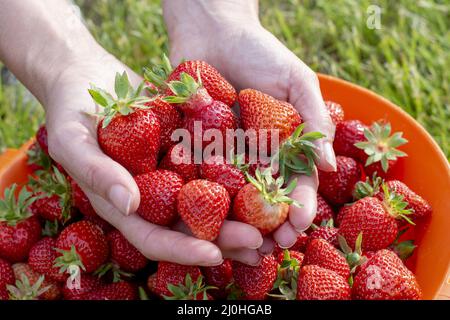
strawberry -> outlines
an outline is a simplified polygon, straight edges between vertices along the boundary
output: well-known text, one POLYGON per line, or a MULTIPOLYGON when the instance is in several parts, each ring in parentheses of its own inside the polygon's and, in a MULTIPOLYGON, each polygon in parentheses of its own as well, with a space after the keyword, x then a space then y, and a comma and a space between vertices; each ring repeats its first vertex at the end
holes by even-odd
POLYGON ((157 273, 154 273, 149 276, 148 275, 147 282, 147 287, 149 291, 155 294, 157 294, 154 290, 154 289, 156 285, 157 277, 157 273))
POLYGON ((345 215, 349 207, 351 206, 347 205, 343 205, 339 210, 337 215, 336 216, 336 225, 339 226, 340 226, 345 215))
POLYGON ((129 272, 136 272, 142 269, 147 265, 148 261, 145 256, 144 256, 125 238, 120 231, 114 230, 107 234, 107 237, 109 244, 111 256, 111 260, 117 264, 122 270, 129 272))
MULTIPOLYGON (((254 89, 246 89, 239 92, 238 99, 240 108, 241 122, 244 130, 254 129, 258 133, 260 129, 273 130, 279 130, 279 142, 286 140, 302 122, 302 119, 299 114, 292 105, 284 101, 278 100, 268 95, 254 89)), ((267 144, 270 145, 271 138, 269 133, 267 144)))
POLYGON ((86 295, 91 292, 98 290, 103 284, 101 279, 95 276, 88 274, 82 273, 84 274, 80 274, 79 283, 75 283, 69 282, 64 285, 62 289, 62 292, 65 300, 84 300, 86 295))
POLYGON ((63 230, 56 240, 56 249, 58 257, 57 257, 55 266, 61 268, 59 272, 65 272, 70 265, 76 265, 88 273, 95 271, 98 267, 104 263, 108 256, 108 247, 107 240, 102 230, 97 225, 87 221, 80 221, 70 225, 63 230))
POLYGON ((157 116, 147 107, 142 104, 149 100, 139 96, 142 88, 142 84, 137 90, 133 89, 128 79, 126 72, 121 75, 116 73, 115 88, 117 99, 115 99, 107 92, 94 86, 89 89, 89 92, 96 103, 100 106, 104 108, 103 117, 99 123, 97 131, 98 141, 101 148, 106 154, 129 170, 133 174, 139 174, 153 171, 157 165, 157 159, 161 141, 161 127, 157 116))
MULTIPOLYGON (((427 201, 410 189, 407 185, 402 182, 398 180, 391 180, 386 182, 387 187, 390 192, 402 196, 404 201, 408 203, 406 209, 410 209, 414 212, 410 215, 412 220, 429 217, 432 213, 432 207, 427 201)), ((384 193, 381 191, 379 191, 376 196, 380 199, 384 198, 384 193)))
POLYGON ((351 292, 349 285, 345 279, 335 272, 316 265, 305 265, 300 271, 297 287, 297 300, 350 300, 351 292))
POLYGON ((188 181, 199 179, 200 177, 199 170, 198 166, 194 162, 194 157, 190 150, 182 144, 178 144, 171 147, 161 161, 159 165, 159 169, 163 169, 172 171, 178 173, 183 179, 185 183, 190 182, 188 181))
POLYGON ((153 112, 158 119, 161 127, 161 141, 160 152, 166 152, 175 142, 171 138, 173 131, 181 127, 182 125, 182 120, 180 112, 176 108, 159 97, 158 97, 144 105, 150 107, 153 112))
POLYGON ((37 131, 36 134, 36 140, 39 145, 39 146, 43 152, 47 155, 49 155, 48 148, 48 135, 47 130, 45 125, 41 125, 37 131))
POLYGON ((223 157, 218 155, 210 157, 203 162, 200 167, 200 174, 202 178, 210 181, 218 183, 225 187, 229 194, 231 198, 234 198, 237 193, 241 189, 245 186, 247 182, 244 174, 240 169, 233 165, 226 162, 227 160, 223 157))
POLYGON ((102 229, 103 233, 106 234, 113 230, 114 228, 111 224, 97 215, 95 216, 85 216, 84 215, 83 220, 88 221, 96 225, 102 229))
POLYGON ((4 198, 0 200, 0 257, 12 262, 25 261, 31 248, 40 238, 41 234, 41 226, 37 218, 31 212, 30 207, 36 199, 23 187, 19 193, 16 200, 15 195, 17 187, 16 183, 9 188, 5 189, 4 194, 4 198))
POLYGON ((209 267, 202 267, 202 273, 205 277, 205 282, 209 285, 217 288, 217 290, 212 290, 211 293, 214 297, 221 298, 225 298, 227 294, 227 287, 232 283, 233 279, 232 263, 230 259, 225 259, 220 265, 209 267))
POLYGON ((159 170, 148 173, 139 175, 134 178, 140 192, 141 198, 140 204, 137 210, 137 213, 146 220, 152 223, 165 226, 169 226, 173 224, 178 216, 176 204, 178 195, 183 185, 183 180, 177 173, 166 170, 159 170))
POLYGON ((83 300, 137 300, 138 296, 136 287, 134 284, 124 281, 107 284, 95 289, 83 296, 83 300))
POLYGON ((319 227, 314 228, 314 226, 312 227, 313 231, 309 234, 309 240, 318 239, 322 239, 328 242, 334 246, 337 247, 338 245, 338 241, 337 237, 339 229, 333 226, 333 220, 329 220, 326 224, 319 227))
POLYGON ((270 291, 277 277, 277 263, 275 259, 271 254, 262 258, 261 263, 257 266, 250 266, 234 260, 232 264, 233 268, 233 276, 236 284, 243 292, 245 299, 252 300, 261 300, 266 298, 266 296, 270 291))
MULTIPOLYGON (((163 98, 166 102, 180 104, 180 108, 184 114, 184 128, 189 131, 193 139, 202 138, 207 130, 214 129, 219 131, 223 140, 227 135, 227 130, 231 129, 234 131, 237 127, 237 119, 229 106, 218 100, 214 100, 203 86, 202 81, 196 82, 193 77, 186 73, 180 73, 180 81, 172 81, 167 84, 174 94, 173 96, 168 96, 163 98), (197 124, 201 130, 201 138, 195 135, 195 128, 197 124)), ((207 141, 203 141, 203 146, 207 145, 207 141)))
POLYGON ((9 300, 9 297, 10 299, 8 288, 7 290, 6 286, 4 287, 0 287, 0 301, 5 300, 9 300))
MULTIPOLYGON (((293 250, 288 250, 289 258, 290 259, 296 259, 299 266, 301 266, 304 260, 304 256, 305 257, 303 253, 293 250)), ((276 257, 278 264, 282 265, 283 263, 283 261, 287 260, 286 253, 287 248, 285 250, 278 253, 276 257)))
POLYGON ((37 177, 31 179, 30 184, 37 198, 33 205, 36 213, 44 219, 51 221, 57 221, 63 224, 67 223, 72 218, 73 214, 71 186, 69 180, 60 171, 57 167, 53 166, 51 171, 39 171, 36 176, 37 177))
POLYGON ((333 245, 326 241, 322 239, 312 239, 309 243, 306 249, 305 256, 304 265, 316 265, 329 270, 332 270, 345 279, 348 279, 350 275, 350 269, 348 264, 345 258, 333 245))
POLYGON ((197 238, 210 241, 215 240, 219 234, 219 231, 228 213, 230 206, 230 198, 225 188, 217 183, 199 179, 191 181, 182 187, 178 195, 178 201, 177 205, 178 211, 182 219, 197 238))
POLYGON ((422 293, 413 273, 405 267, 401 260, 396 254, 389 250, 380 250, 373 255, 365 264, 361 266, 361 270, 355 275, 352 291, 353 299, 376 300, 420 300, 422 293))
POLYGON ((349 243, 354 244, 359 233, 363 232, 362 251, 370 250, 368 251, 383 249, 390 245, 396 239, 398 231, 398 219, 403 219, 410 221, 408 217, 412 211, 405 209, 407 203, 403 201, 402 197, 395 194, 390 194, 385 187, 385 198, 381 202, 378 198, 372 197, 367 197, 359 200, 354 203, 345 210, 345 214, 340 225, 339 232, 349 243))
POLYGON ((351 201, 352 197, 352 193, 354 186, 361 178, 361 171, 358 163, 354 159, 342 156, 336 156, 337 171, 333 172, 327 172, 319 170, 319 192, 326 200, 335 205, 341 205, 351 201))
POLYGON ((354 158, 355 159, 362 159, 366 157, 364 151, 356 147, 354 144, 365 140, 364 132, 368 127, 358 120, 346 120, 336 124, 335 136, 333 146, 335 151, 337 155, 354 158))
POLYGON ((52 280, 46 279, 45 276, 41 275, 33 270, 27 263, 17 263, 12 266, 16 280, 15 286, 8 285, 8 289, 12 300, 56 300, 60 298, 61 294, 60 288, 57 282, 52 280))
POLYGON ((250 224, 259 229, 263 235, 269 234, 281 225, 287 218, 289 211, 289 205, 301 206, 295 201, 287 196, 296 186, 296 180, 292 181, 287 188, 283 189, 284 179, 281 177, 275 180, 272 176, 270 167, 261 174, 259 170, 256 170, 256 179, 247 174, 247 178, 250 182, 241 189, 235 198, 233 209, 234 218, 242 222, 250 224))
POLYGON ((68 176, 67 179, 70 183, 72 203, 74 207, 75 207, 85 216, 97 217, 97 215, 88 198, 84 192, 80 187, 72 178, 68 176))
POLYGON ((323 222, 328 221, 331 219, 334 219, 334 213, 333 209, 320 194, 317 194, 317 206, 316 215, 313 221, 314 224, 319 225, 323 222))
POLYGON ((11 264, 5 260, 0 258, 0 290, 4 288, 9 284, 9 285, 14 283, 15 279, 13 270, 11 264))
POLYGON ((68 276, 65 274, 59 273, 59 269, 56 267, 54 267, 54 262, 57 257, 57 254, 55 250, 56 243, 55 239, 49 237, 45 237, 38 241, 31 249, 29 253, 28 262, 29 266, 35 271, 40 274, 44 275, 46 278, 61 282, 65 281, 68 276))
POLYGON ((188 275, 192 282, 196 282, 202 275, 199 267, 193 266, 186 266, 168 262, 161 261, 158 263, 158 267, 156 275, 156 280, 152 291, 160 296, 171 296, 172 294, 169 288, 170 285, 177 286, 184 283, 188 275))
POLYGON ((336 125, 341 122, 344 121, 344 111, 341 105, 335 102, 331 101, 325 101, 325 105, 328 112, 334 124, 336 125))

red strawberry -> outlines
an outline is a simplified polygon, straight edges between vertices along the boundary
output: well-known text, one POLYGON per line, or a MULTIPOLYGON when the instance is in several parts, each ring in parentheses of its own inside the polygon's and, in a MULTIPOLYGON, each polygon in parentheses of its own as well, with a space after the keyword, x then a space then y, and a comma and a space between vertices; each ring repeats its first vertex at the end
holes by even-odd
POLYGON ((8 289, 5 287, 0 287, 0 301, 5 300, 9 300, 10 297, 8 289))
POLYGON ((321 225, 322 223, 323 222, 331 220, 329 219, 334 219, 334 213, 333 209, 326 201, 321 195, 317 194, 317 208, 316 215, 313 221, 313 223, 317 225, 321 225))
POLYGON ((129 272, 136 272, 142 269, 147 265, 148 261, 145 256, 142 255, 118 230, 112 230, 107 236, 109 243, 111 256, 111 260, 116 263, 123 270, 129 272))
POLYGON ((351 245, 354 244, 359 233, 363 232, 362 251, 383 249, 391 244, 396 239, 398 232, 398 219, 404 218, 408 220, 407 216, 411 212, 405 209, 406 203, 402 201, 401 197, 391 194, 382 201, 373 197, 367 197, 357 201, 347 208, 344 216, 340 225, 339 232, 351 245))
MULTIPOLYGON (((172 72, 166 81, 168 82, 182 79, 182 73, 188 74, 195 79, 197 79, 199 73, 200 75, 201 81, 204 87, 212 98, 217 101, 219 101, 230 107, 233 105, 236 99, 236 91, 232 86, 214 67, 203 61, 197 61, 185 61, 178 65, 172 72)), ((167 90, 167 94, 172 94, 171 90, 167 90)))
POLYGON ((297 292, 297 300, 350 300, 351 294, 349 285, 345 279, 335 272, 316 265, 307 265, 302 268, 298 277, 297 292))
POLYGON ((60 298, 61 294, 60 288, 57 282, 52 280, 46 279, 45 276, 41 275, 33 270, 27 263, 17 263, 12 266, 16 280, 16 286, 8 286, 8 289, 13 300, 56 300, 60 298))
POLYGON ((298 206, 299 204, 287 196, 296 186, 296 180, 292 181, 287 188, 283 189, 284 180, 281 177, 275 180, 272 176, 271 169, 266 169, 262 174, 257 170, 255 179, 249 176, 247 177, 250 182, 241 189, 235 198, 233 209, 234 218, 242 222, 250 224, 259 229, 262 234, 265 235, 273 231, 281 225, 287 218, 289 211, 289 205, 293 204, 298 206))
POLYGON ((339 226, 340 226, 345 215, 347 211, 350 206, 346 205, 345 205, 341 207, 336 216, 336 225, 339 226))
POLYGON ((233 275, 236 284, 243 292, 245 299, 252 300, 258 300, 265 299, 268 292, 270 292, 277 276, 277 263, 275 259, 272 255, 263 257, 259 266, 250 266, 237 261, 233 261, 233 275))
POLYGON ((15 199, 16 183, 9 188, 5 189, 4 194, 4 198, 0 200, 0 257, 12 262, 25 261, 31 248, 39 239, 41 235, 41 226, 37 218, 31 212, 30 207, 36 198, 31 197, 31 193, 27 191, 25 187, 21 189, 17 199, 15 199))
POLYGON ((346 120, 336 124, 336 128, 334 142, 333 146, 335 151, 337 155, 359 159, 363 159, 365 155, 364 151, 356 147, 354 144, 365 140, 364 134, 364 130, 368 127, 358 120, 346 120))
POLYGON ((161 141, 160 152, 166 152, 171 146, 175 144, 171 138, 173 131, 182 126, 182 120, 180 112, 176 108, 165 101, 158 97, 144 105, 151 107, 151 109, 158 119, 161 127, 161 141))
POLYGON ((157 294, 154 290, 154 289, 156 285, 157 277, 157 273, 155 273, 148 276, 147 281, 147 287, 151 293, 157 294))
POLYGON ((54 267, 55 259, 57 258, 57 254, 55 250, 56 243, 55 239, 49 237, 45 237, 38 241, 31 249, 29 253, 28 263, 33 270, 40 274, 44 275, 46 278, 61 282, 66 280, 67 276, 66 274, 60 273, 58 268, 54 267))
POLYGON ((116 99, 102 89, 92 87, 89 91, 94 100, 99 106, 104 107, 104 117, 100 122, 97 129, 98 141, 101 148, 106 154, 129 170, 133 174, 139 174, 153 171, 157 165, 157 159, 161 141, 161 127, 157 116, 149 109, 141 104, 149 100, 141 97, 140 96, 141 87, 135 91, 132 87, 125 72, 121 75, 116 73, 115 89, 118 98, 116 99))
POLYGON ((227 161, 224 157, 220 156, 212 156, 204 161, 201 165, 200 168, 201 177, 210 181, 218 183, 225 187, 229 194, 232 199, 238 192, 241 189, 247 184, 244 173, 238 168, 235 166, 226 162, 227 161))
POLYGON ((337 247, 338 245, 338 241, 337 236, 339 229, 334 227, 332 223, 327 223, 327 225, 321 226, 315 229, 309 234, 309 238, 310 240, 317 239, 322 239, 328 242, 334 246, 337 247))
POLYGON ((9 284, 9 285, 14 283, 15 279, 13 270, 11 264, 5 260, 0 258, 0 290, 4 288, 9 284))
POLYGON ((41 125, 37 131, 36 134, 36 140, 38 143, 42 151, 44 151, 44 153, 48 155, 48 137, 47 130, 45 125, 41 125))
MULTIPOLYGON (((244 130, 254 129, 258 132, 262 129, 270 130, 271 129, 279 130, 279 142, 286 140, 302 122, 302 119, 299 114, 292 105, 286 102, 278 100, 268 95, 254 89, 246 89, 239 92, 238 99, 240 108, 241 122, 244 130)), ((270 144, 271 139, 269 134, 267 143, 270 144)))
MULTIPOLYGON (((196 82, 193 77, 185 73, 181 73, 180 77, 180 81, 171 81, 168 85, 175 95, 165 97, 164 100, 170 103, 178 103, 184 114, 184 126, 191 134, 194 139, 202 138, 207 130, 212 129, 218 130, 221 134, 221 138, 225 138, 228 128, 233 130, 237 128, 237 119, 230 108, 225 104, 218 100, 214 100, 200 82, 196 82), (196 124, 199 126, 201 137, 195 135, 195 131, 196 124)), ((203 146, 208 144, 205 139, 203 146)))
POLYGON ((95 224, 102 229, 103 233, 106 234, 115 228, 105 220, 101 218, 97 215, 98 216, 84 216, 83 220, 88 221, 94 224, 95 224))
POLYGON ((195 282, 202 276, 199 267, 193 266, 186 266, 173 263, 160 261, 158 264, 158 269, 157 271, 155 284, 152 291, 161 296, 171 296, 172 294, 169 289, 169 285, 177 286, 185 283, 186 277, 188 274, 193 282, 195 282))
POLYGON ((152 172, 136 176, 135 180, 141 195, 141 201, 137 213, 146 220, 152 223, 165 226, 169 226, 173 224, 178 216, 176 204, 178 195, 183 185, 183 181, 181 177, 174 172, 166 170, 158 170, 152 172))
POLYGON ((72 224, 65 228, 58 237, 56 243, 56 249, 58 253, 57 263, 56 266, 61 268, 61 271, 65 272, 69 265, 77 265, 83 269, 84 271, 89 273, 94 271, 104 263, 108 256, 108 246, 106 238, 102 230, 97 225, 87 221, 81 221, 72 224))
POLYGON ((118 282, 104 285, 97 289, 95 289, 85 295, 84 295, 83 299, 88 300, 137 300, 138 298, 137 289, 135 285, 125 281, 118 282))
MULTIPOLYGON (((432 212, 432 207, 427 201, 410 189, 407 185, 402 182, 398 180, 391 180, 386 182, 387 187, 391 193, 397 194, 403 197, 403 201, 408 203, 407 209, 412 209, 411 219, 416 219, 423 218, 431 216, 432 212)), ((384 196, 383 192, 379 192, 376 196, 382 200, 384 196)))
POLYGON ((97 290, 103 285, 101 279, 96 276, 93 276, 89 274, 81 273, 79 279, 79 283, 73 282, 69 282, 64 285, 62 289, 64 299, 69 300, 84 300, 87 293, 89 293, 97 290))
POLYGON ((186 224, 194 235, 198 238, 211 241, 215 240, 219 234, 219 231, 228 213, 230 206, 230 198, 225 188, 217 183, 204 180, 193 180, 183 186, 178 196, 178 201, 177 205, 178 211, 182 219, 186 224))
POLYGON ((354 159, 342 156, 336 156, 337 171, 333 172, 327 172, 319 170, 319 191, 326 200, 335 205, 340 205, 352 201, 352 193, 354 186, 361 178, 361 171, 358 163, 354 159))
MULTIPOLYGON (((303 253, 293 250, 288 250, 290 260, 291 259, 296 259, 299 267, 300 266, 301 266, 304 260, 305 255, 303 253)), ((285 251, 282 251, 277 254, 276 259, 278 263, 278 264, 282 265, 284 260, 286 260, 285 253, 285 251)))
POLYGON ((71 189, 71 193, 73 206, 77 208, 84 216, 88 216, 97 217, 97 215, 89 200, 84 192, 80 187, 72 178, 68 177, 68 181, 70 182, 71 189))
POLYGON ((221 298, 225 298, 227 293, 227 287, 232 283, 233 279, 232 263, 230 259, 225 259, 222 264, 216 266, 208 267, 202 267, 202 273, 205 277, 205 282, 209 285, 217 288, 217 290, 211 290, 211 294, 215 297, 221 298))
POLYGON ((335 272, 345 279, 348 279, 350 275, 350 269, 348 264, 345 258, 333 245, 326 241, 322 239, 312 239, 309 243, 306 250, 305 255, 304 265, 316 265, 335 272))
POLYGON ((159 168, 172 171, 178 173, 183 179, 186 183, 192 180, 195 180, 200 178, 199 170, 198 166, 194 162, 194 157, 191 151, 182 144, 178 144, 171 147, 159 164, 159 168))
POLYGON ((325 105, 328 112, 332 120, 335 125, 343 121, 344 121, 344 111, 341 105, 335 102, 331 101, 325 101, 325 105))
POLYGON ((422 293, 413 273, 405 267, 401 260, 396 254, 389 250, 380 250, 365 263, 354 279, 352 294, 354 299, 375 300, 420 300, 422 293))

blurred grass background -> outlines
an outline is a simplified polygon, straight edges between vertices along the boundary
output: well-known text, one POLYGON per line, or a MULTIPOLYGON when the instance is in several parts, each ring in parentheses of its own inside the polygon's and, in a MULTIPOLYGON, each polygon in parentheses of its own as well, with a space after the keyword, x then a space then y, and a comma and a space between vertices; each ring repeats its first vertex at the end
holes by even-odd
MULTIPOLYGON (((300 57, 315 70, 345 79, 375 91, 403 108, 420 122, 433 135, 449 159, 450 155, 449 135, 450 131, 450 16, 450 2, 446 0, 399 0, 395 1, 385 0, 260 0, 262 23, 300 57), (381 30, 369 29, 366 25, 368 14, 367 9, 371 4, 381 7, 381 30)), ((76 0, 92 33, 104 47, 138 72, 149 60, 157 62, 163 51, 167 51, 167 37, 162 19, 162 12, 159 0, 76 0)), ((0 79, 0 149, 19 146, 30 137, 43 117, 41 108, 19 83, 5 84, 0 79)))

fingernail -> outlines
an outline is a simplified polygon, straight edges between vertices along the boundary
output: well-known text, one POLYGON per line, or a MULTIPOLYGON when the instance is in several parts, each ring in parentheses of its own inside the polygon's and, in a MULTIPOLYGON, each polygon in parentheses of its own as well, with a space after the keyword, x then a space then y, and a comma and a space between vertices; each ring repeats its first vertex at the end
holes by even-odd
POLYGON ((294 229, 299 233, 302 233, 309 229, 310 225, 309 223, 306 227, 299 227, 294 229))
POLYGON ((261 237, 259 244, 258 244, 254 246, 250 246, 247 248, 255 250, 260 248, 263 244, 263 240, 261 237))
POLYGON ((199 255, 200 253, 204 260, 205 261, 201 264, 204 265, 211 266, 215 266, 219 265, 223 262, 223 258, 221 252, 218 248, 213 248, 209 245, 206 246, 203 246, 199 252, 199 255))
POLYGON ((295 241, 290 244, 291 245, 285 246, 279 243, 278 246, 282 249, 288 249, 294 245, 295 243, 295 241))
POLYGON ((267 251, 265 251, 261 249, 257 251, 259 252, 259 254, 263 256, 268 256, 272 254, 273 250, 274 249, 267 251))
POLYGON ((323 144, 323 150, 325 157, 325 161, 332 167, 335 172, 336 170, 336 160, 332 144, 328 141, 325 141, 323 144))
POLYGON ((131 205, 132 197, 131 193, 125 188, 121 185, 113 185, 110 190, 109 193, 109 198, 110 200, 117 209, 121 212, 126 215, 130 215, 130 209, 131 205))

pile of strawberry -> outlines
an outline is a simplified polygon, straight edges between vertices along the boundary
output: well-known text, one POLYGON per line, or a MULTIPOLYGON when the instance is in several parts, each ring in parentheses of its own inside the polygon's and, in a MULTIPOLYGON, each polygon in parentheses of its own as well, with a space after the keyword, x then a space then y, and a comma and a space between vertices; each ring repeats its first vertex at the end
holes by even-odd
MULTIPOLYGON (((76 299, 97 300, 146 299, 150 296, 169 299, 421 299, 421 291, 414 275, 404 264, 415 248, 412 238, 407 238, 416 225, 424 223, 431 214, 431 206, 401 181, 389 179, 398 157, 406 155, 396 148, 407 142, 400 133, 392 134, 389 123, 377 122, 368 126, 357 120, 344 120, 343 108, 335 102, 325 102, 336 128, 334 147, 337 157, 337 172, 318 172, 320 182, 316 217, 312 226, 298 236, 297 242, 289 249, 276 248, 272 254, 263 257, 258 267, 227 259, 220 265, 212 267, 185 266, 163 261, 151 263, 127 241, 121 233, 97 215, 83 191, 64 169, 49 157, 45 125, 40 128, 28 153, 28 164, 32 173, 28 184, 20 189, 15 184, 6 190, 0 204, 0 299, 76 299)), ((303 121, 293 106, 254 89, 237 92, 216 69, 202 61, 185 61, 173 70, 165 57, 164 64, 145 69, 146 81, 136 90, 131 86, 125 73, 116 75, 115 96, 93 86, 89 91, 96 103, 103 108, 98 127, 98 143, 106 154, 129 170, 139 187, 142 201, 136 213, 151 223, 169 227, 181 219, 196 238, 213 241, 217 238, 225 218, 240 221, 254 226, 267 237, 287 219, 290 206, 302 206, 289 196, 297 181, 286 183, 294 174, 313 174, 317 157, 313 141, 324 137, 318 132, 302 134, 303 121), (214 128, 225 136, 228 129, 278 130, 280 142, 276 163, 247 163, 250 154, 214 155, 195 165, 193 149, 172 141, 171 136, 176 129, 183 128, 195 137, 195 121, 202 121, 201 132, 214 128), (231 109, 237 101, 240 109, 239 118, 231 109), (140 94, 144 86, 150 95, 140 94)), ((209 145, 202 141, 200 150, 209 145)), ((274 137, 269 133, 266 143, 274 137)))

